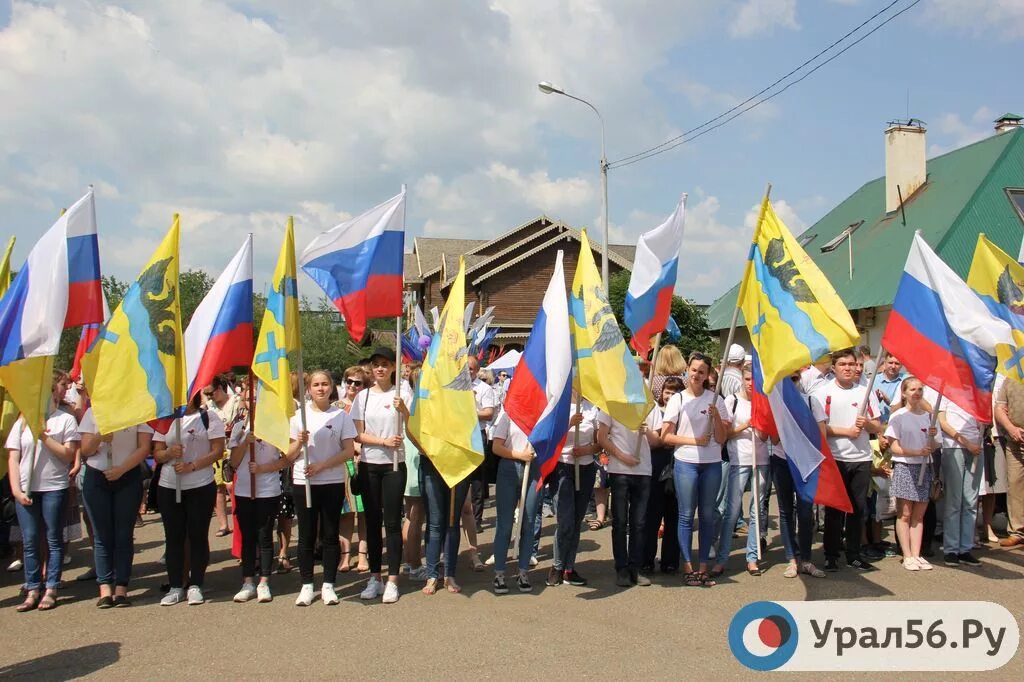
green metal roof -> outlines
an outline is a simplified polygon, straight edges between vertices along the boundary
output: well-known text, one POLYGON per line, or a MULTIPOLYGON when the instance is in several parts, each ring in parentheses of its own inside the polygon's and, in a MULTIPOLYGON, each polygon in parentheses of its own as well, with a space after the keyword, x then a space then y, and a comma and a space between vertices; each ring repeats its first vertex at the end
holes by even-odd
MULTIPOLYGON (((1024 128, 996 135, 927 161, 927 182, 905 201, 906 227, 899 212, 885 214, 885 177, 868 182, 803 233, 798 241, 817 235, 803 247, 830 281, 850 310, 891 305, 914 231, 920 229, 925 240, 959 275, 966 277, 979 232, 983 232, 1001 248, 1015 256, 1020 249, 1024 224, 1006 194, 1006 188, 1024 188, 1024 132, 1024 128), (823 253, 820 248, 852 225, 863 221, 853 234, 854 276, 849 278, 848 247, 845 242, 831 252, 823 253)), ((712 304, 707 313, 710 329, 728 328, 738 293, 738 284, 712 304)))

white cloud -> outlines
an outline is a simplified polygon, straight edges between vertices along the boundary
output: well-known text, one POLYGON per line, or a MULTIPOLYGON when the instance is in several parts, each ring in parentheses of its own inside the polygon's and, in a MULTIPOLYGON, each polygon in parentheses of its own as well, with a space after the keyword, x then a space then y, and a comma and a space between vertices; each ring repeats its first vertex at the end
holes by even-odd
POLYGON ((1024 37, 1024 3, 1019 0, 985 0, 981 2, 977 0, 931 0, 926 6, 924 22, 940 22, 954 28, 977 35, 990 32, 1008 40, 1024 37))
POLYGON ((981 106, 966 119, 958 113, 946 112, 928 125, 928 133, 930 141, 928 149, 929 156, 935 156, 971 144, 994 134, 993 122, 998 115, 990 108, 986 106, 981 106))
POLYGON ((796 18, 796 0, 746 0, 739 9, 729 29, 730 35, 736 38, 746 38, 763 34, 771 34, 778 28, 796 30, 800 28, 796 18))

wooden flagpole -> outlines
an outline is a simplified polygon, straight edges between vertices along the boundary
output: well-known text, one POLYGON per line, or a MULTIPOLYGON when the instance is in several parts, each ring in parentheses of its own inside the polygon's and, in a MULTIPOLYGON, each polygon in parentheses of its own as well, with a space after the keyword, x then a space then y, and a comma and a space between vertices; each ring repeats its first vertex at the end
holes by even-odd
MULTIPOLYGON (((249 433, 254 435, 255 421, 255 403, 254 380, 253 374, 251 368, 248 377, 249 405, 249 433)), ((256 498, 256 475, 250 466, 250 492, 251 498, 254 502, 256 498)), ((249 448, 250 464, 255 463, 255 442, 251 442, 249 448)))
MULTIPOLYGON (((655 373, 655 363, 659 351, 662 334, 659 332, 655 337, 651 361, 648 374, 648 389, 653 393, 653 381, 655 373)), ((646 436, 643 430, 639 431, 633 455, 635 459, 639 459, 642 445, 642 441, 646 436)), ((657 402, 656 397, 654 402, 657 402)))
MULTIPOLYGON (((520 539, 522 526, 524 522, 525 504, 528 489, 532 460, 524 464, 517 518, 513 531, 513 539, 516 549, 517 559, 522 550, 520 539)), ((533 451, 531 446, 530 451, 533 451)))
MULTIPOLYGON (((756 545, 756 555, 759 562, 762 558, 760 536, 760 495, 759 474, 757 462, 756 443, 756 431, 751 423, 752 471, 751 485, 753 508, 753 529, 756 545)), ((742 495, 741 497, 741 515, 742 513, 742 495)))
MULTIPOLYGON (((575 491, 580 491, 580 466, 578 458, 575 458, 575 452, 573 456, 574 464, 574 487, 575 491)), ((580 433, 580 425, 578 424, 574 427, 573 442, 574 449, 579 447, 580 433)), ((582 411, 581 403, 582 399, 579 393, 577 393, 575 408, 575 415, 580 415, 582 411)))

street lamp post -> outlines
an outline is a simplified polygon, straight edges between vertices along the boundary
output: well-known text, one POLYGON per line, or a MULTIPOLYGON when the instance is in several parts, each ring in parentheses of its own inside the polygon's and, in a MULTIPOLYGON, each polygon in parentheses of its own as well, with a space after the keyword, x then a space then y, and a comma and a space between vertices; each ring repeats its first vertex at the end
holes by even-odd
POLYGON ((600 166, 602 187, 603 209, 603 229, 602 280, 606 295, 609 287, 609 227, 608 204, 608 165, 605 144, 605 127, 603 118, 597 108, 589 102, 581 98, 568 93, 546 81, 542 81, 537 86, 543 94, 559 94, 582 103, 589 107, 598 117, 601 127, 601 153, 600 166))

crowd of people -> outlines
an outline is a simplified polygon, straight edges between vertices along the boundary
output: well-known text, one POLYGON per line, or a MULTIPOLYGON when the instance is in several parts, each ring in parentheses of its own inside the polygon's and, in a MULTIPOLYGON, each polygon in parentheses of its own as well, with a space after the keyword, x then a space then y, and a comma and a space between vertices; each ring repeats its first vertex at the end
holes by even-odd
POLYGON ((843 350, 791 376, 828 443, 853 511, 816 507, 799 494, 780 439, 754 427, 751 357, 734 343, 719 369, 708 355, 663 346, 649 371, 656 404, 639 429, 630 429, 575 394, 568 435, 556 467, 542 484, 527 436, 502 408, 511 371, 493 372, 468 359, 485 459, 470 476, 451 488, 405 429, 419 368, 405 364, 398 373, 393 351, 382 347, 338 378, 323 370, 292 379, 294 398, 306 404, 292 419, 287 453, 255 437, 250 423, 250 392, 228 373, 194 396, 178 426, 164 433, 144 425, 99 435, 85 386, 55 370, 45 435, 36 442, 19 417, 6 438, 8 472, 1 489, 8 502, 0 532, 0 547, 14 543, 21 548, 7 570, 24 572, 22 611, 53 609, 61 583, 68 535, 82 503, 92 543, 99 609, 129 607, 135 531, 144 510, 161 514, 167 582, 160 605, 201 604, 210 551, 211 520, 216 519, 215 537, 231 537, 242 583, 233 601, 272 601, 271 576, 291 572, 290 543, 297 522, 298 606, 339 603, 335 585, 339 571, 368 574, 360 599, 395 603, 412 582, 426 595, 461 592, 457 571, 463 534, 472 571, 493 570, 493 592, 531 591, 545 517, 555 517, 551 561, 544 578, 546 586, 589 584, 578 568, 581 530, 589 513, 594 532, 609 526, 617 587, 648 586, 655 577, 693 587, 712 587, 729 571, 734 539, 741 538, 745 572, 762 576, 772 521, 769 502, 775 496, 786 578, 823 578, 838 570, 874 571, 883 558, 896 556, 905 571, 931 571, 935 565, 977 567, 976 549, 997 542, 1007 548, 1024 544, 1024 385, 997 382, 994 392, 995 426, 982 423, 903 372, 898 358, 888 357, 876 369, 867 348, 843 350), (482 561, 477 542, 487 506, 494 506, 493 556, 482 561), (992 521, 1004 495, 1008 531, 999 539, 992 521), (884 539, 887 520, 894 520, 893 543, 884 539))

